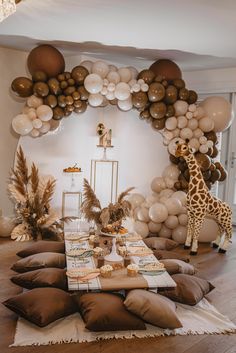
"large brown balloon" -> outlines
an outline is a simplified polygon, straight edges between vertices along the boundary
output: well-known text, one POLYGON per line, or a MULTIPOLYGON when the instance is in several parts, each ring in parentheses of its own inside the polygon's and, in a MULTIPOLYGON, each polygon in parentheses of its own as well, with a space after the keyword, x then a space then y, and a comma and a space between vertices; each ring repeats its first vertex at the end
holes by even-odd
POLYGON ((33 86, 33 91, 38 97, 42 97, 42 98, 47 96, 49 93, 49 89, 48 85, 44 82, 36 82, 33 86))
POLYGON ((75 108, 74 112, 80 114, 86 111, 87 107, 87 103, 84 101, 82 101, 82 103, 81 107, 77 108, 75 108))
POLYGON ((29 78, 23 77, 17 77, 12 81, 11 86, 12 91, 14 92, 21 97, 28 97, 32 95, 33 93, 33 83, 29 78))
POLYGON ((71 76, 74 80, 77 85, 81 85, 83 84, 85 79, 88 74, 89 76, 89 74, 88 70, 84 67, 79 65, 79 66, 74 67, 71 73, 71 76))
POLYGON ((88 100, 89 96, 89 92, 86 90, 84 86, 81 86, 77 89, 80 94, 80 99, 84 101, 87 100, 88 100))
POLYGON ((152 125, 153 129, 157 130, 161 130, 164 129, 165 125, 165 123, 166 119, 164 118, 160 119, 153 119, 152 121, 152 125))
POLYGON ((155 102, 150 105, 150 112, 151 116, 155 119, 160 119, 164 118, 165 115, 167 110, 166 105, 162 102, 155 102))
POLYGON ((154 72, 156 76, 159 75, 163 76, 166 80, 182 79, 182 74, 180 69, 177 64, 170 60, 166 59, 161 59, 159 60, 158 60, 151 65, 149 69, 154 72))
POLYGON ((142 70, 138 75, 137 79, 142 79, 149 85, 154 81, 155 77, 155 73, 153 71, 146 69, 144 70, 142 70))
POLYGON ((48 77, 55 77, 59 74, 63 72, 65 69, 65 63, 63 55, 55 48, 53 46, 49 45, 40 45, 32 50, 29 55, 27 61, 27 65, 29 70, 32 76, 36 71, 42 71, 47 74, 48 77))
POLYGON ((61 94, 61 90, 59 81, 55 78, 50 78, 52 79, 49 79, 47 83, 49 87, 50 92, 55 95, 57 95, 61 94))
POLYGON ((154 82, 150 84, 148 92, 148 97, 150 102, 156 102, 160 101, 164 98, 165 94, 165 90, 164 86, 160 83, 156 82, 154 82))
POLYGON ((199 165, 201 170, 204 171, 208 170, 209 169, 211 165, 211 161, 210 157, 205 154, 203 154, 199 152, 198 151, 195 155, 195 157, 199 165))
POLYGON ((53 119, 56 120, 61 120, 64 116, 64 112, 62 108, 57 106, 57 108, 56 106, 53 110, 53 119))
POLYGON ((173 85, 169 85, 166 89, 165 94, 165 102, 168 104, 174 104, 177 100, 178 96, 178 92, 177 88, 173 85))
POLYGON ((44 104, 45 104, 51 107, 51 108, 55 108, 57 105, 57 97, 55 95, 51 95, 51 94, 47 96, 44 100, 44 104))
POLYGON ((145 108, 147 101, 148 103, 148 98, 146 93, 141 91, 140 92, 134 93, 132 95, 132 102, 134 107, 138 109, 142 108, 141 109, 145 108))

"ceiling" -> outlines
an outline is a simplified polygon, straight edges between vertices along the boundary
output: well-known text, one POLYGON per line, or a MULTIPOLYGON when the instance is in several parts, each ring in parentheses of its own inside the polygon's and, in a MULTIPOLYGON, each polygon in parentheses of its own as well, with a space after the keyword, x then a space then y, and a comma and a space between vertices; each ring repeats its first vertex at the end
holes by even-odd
POLYGON ((230 0, 134 0, 46 0, 42 1, 22 0, 17 6, 17 12, 0 23, 0 46, 10 47, 22 50, 30 51, 33 47, 42 42, 51 43, 61 50, 65 56, 74 55, 83 55, 106 60, 127 66, 131 65, 140 68, 148 67, 151 63, 159 58, 168 58, 174 60, 185 71, 217 68, 236 67, 236 48, 234 36, 236 32, 236 0, 230 0))

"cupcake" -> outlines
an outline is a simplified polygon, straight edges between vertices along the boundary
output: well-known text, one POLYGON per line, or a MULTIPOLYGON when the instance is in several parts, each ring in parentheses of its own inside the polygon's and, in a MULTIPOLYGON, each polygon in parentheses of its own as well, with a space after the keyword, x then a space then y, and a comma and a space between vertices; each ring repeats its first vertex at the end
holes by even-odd
POLYGON ((95 247, 93 250, 94 257, 98 258, 99 257, 102 255, 103 255, 104 249, 100 247, 95 247))
POLYGON ((101 267, 100 270, 101 276, 105 278, 110 278, 112 274, 113 268, 111 265, 105 265, 101 267))
POLYGON ((127 253, 127 249, 126 246, 120 246, 119 248, 118 246, 118 251, 120 255, 124 257, 124 255, 125 257, 127 253))
POLYGON ((138 274, 139 266, 135 264, 131 264, 127 266, 127 275, 131 277, 133 277, 137 275, 138 274))

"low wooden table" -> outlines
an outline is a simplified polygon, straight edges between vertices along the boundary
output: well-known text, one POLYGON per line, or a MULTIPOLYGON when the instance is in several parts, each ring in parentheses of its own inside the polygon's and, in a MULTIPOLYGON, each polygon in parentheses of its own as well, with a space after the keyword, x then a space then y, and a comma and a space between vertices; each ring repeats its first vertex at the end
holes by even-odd
MULTIPOLYGON (((148 289, 158 291, 158 288, 164 288, 175 287, 176 284, 167 271, 165 271, 154 276, 139 274, 134 277, 128 277, 126 267, 118 270, 114 270, 111 278, 104 278, 99 276, 84 283, 76 279, 68 278, 68 287, 69 291, 114 291, 134 289, 148 289)), ((67 269, 74 269, 82 267, 97 268, 93 257, 86 258, 86 263, 84 263, 76 257, 66 255, 67 269)), ((67 233, 65 233, 65 246, 66 252, 73 249, 78 249, 82 248, 87 249, 91 249, 88 241, 74 241, 67 240, 67 233)), ((135 256, 131 257, 132 262, 138 264, 140 259, 144 259, 151 262, 159 262, 153 254, 141 257, 135 256)), ((146 246, 142 240, 136 241, 137 245, 146 246)), ((125 243, 129 246, 130 241, 125 243)))

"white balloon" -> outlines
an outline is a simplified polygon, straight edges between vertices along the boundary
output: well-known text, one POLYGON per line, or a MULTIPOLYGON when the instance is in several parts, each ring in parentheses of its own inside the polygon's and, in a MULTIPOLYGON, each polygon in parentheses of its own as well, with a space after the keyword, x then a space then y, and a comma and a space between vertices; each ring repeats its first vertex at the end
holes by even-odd
POLYGON ((178 179, 180 172, 180 171, 177 165, 173 164, 171 164, 165 168, 162 174, 162 177, 167 178, 168 178, 172 179, 176 181, 178 179))
POLYGON ((148 84, 144 83, 142 84, 141 85, 141 90, 142 92, 146 92, 150 89, 149 88, 148 84))
POLYGON ((152 221, 158 223, 164 222, 168 216, 168 211, 166 207, 166 206, 161 203, 157 202, 150 207, 149 212, 149 216, 152 221))
POLYGON ((208 147, 209 148, 213 147, 214 145, 213 141, 211 140, 207 140, 206 144, 208 147))
POLYGON ((122 67, 118 69, 118 73, 120 76, 121 82, 125 82, 126 83, 130 81, 132 77, 131 71, 126 67, 122 67))
POLYGON ((115 90, 115 97, 119 100, 125 100, 129 98, 130 96, 130 87, 127 83, 123 82, 121 82, 117 84, 115 90))
POLYGON ((35 138, 39 136, 40 134, 39 130, 38 130, 34 128, 30 133, 30 136, 35 138))
POLYGON ((92 68, 92 73, 99 75, 101 78, 105 78, 107 75, 109 71, 109 68, 108 64, 103 61, 97 61, 93 63, 92 68))
POLYGON ((12 126, 15 132, 16 132, 21 135, 26 135, 30 133, 33 128, 32 122, 28 117, 26 114, 20 114, 13 118, 12 122, 12 126))
POLYGON ((84 81, 84 86, 86 90, 90 93, 94 94, 98 93, 102 90, 103 86, 103 79, 98 75, 93 73, 86 76, 86 77, 84 81))
POLYGON ((203 108, 200 106, 199 105, 196 109, 196 111, 194 111, 193 116, 198 120, 205 116, 205 112, 203 108))
POLYGON ((206 154, 208 152, 208 148, 207 144, 203 144, 205 145, 200 145, 199 150, 201 153, 206 154))
POLYGON ((110 72, 114 72, 118 70, 118 68, 114 65, 109 65, 109 70, 110 72))
POLYGON ((99 93, 95 94, 90 94, 88 100, 88 102, 91 106, 96 107, 100 106, 102 104, 103 100, 103 96, 99 93))
POLYGON ((137 80, 133 79, 131 79, 128 83, 130 87, 131 87, 136 84, 137 84, 137 80))
POLYGON ((197 108, 198 107, 194 104, 190 104, 188 108, 188 111, 193 112, 195 112, 197 108))
POLYGON ((103 95, 106 95, 108 92, 107 87, 103 86, 102 90, 99 92, 103 95))
POLYGON ((162 225, 161 223, 157 223, 150 221, 148 224, 149 231, 152 233, 158 233, 160 230, 162 226, 162 225))
POLYGON ((37 115, 35 110, 32 110, 28 111, 27 115, 30 120, 33 120, 37 118, 37 115))
POLYGON ((191 112, 187 112, 186 114, 186 118, 189 120, 193 118, 193 113, 191 112))
POLYGON ((200 144, 198 139, 194 137, 195 138, 190 139, 190 140, 188 144, 188 145, 193 148, 197 151, 199 150, 200 144))
POLYGON ((118 100, 118 103, 117 104, 120 109, 124 111, 128 111, 132 109, 133 106, 131 96, 128 99, 124 100, 118 100))
POLYGON ((189 140, 193 137, 193 133, 191 129, 187 127, 185 128, 183 128, 180 132, 180 137, 185 140, 185 139, 189 139, 189 140))
POLYGON ((152 192, 153 191, 155 192, 158 193, 162 190, 166 188, 166 185, 163 178, 161 177, 156 177, 152 180, 151 185, 152 192))
POLYGON ((159 201, 159 197, 156 195, 152 195, 154 194, 147 196, 144 203, 145 203, 145 206, 146 204, 148 208, 154 204, 155 203, 159 201))
POLYGON ((140 86, 146 82, 142 79, 138 79, 137 82, 139 85, 140 83, 140 86))
POLYGON ((118 72, 114 71, 110 71, 107 76, 108 81, 112 83, 117 84, 120 82, 120 74, 119 76, 118 72))
POLYGON ((176 181, 168 177, 165 177, 165 179, 164 177, 165 183, 168 189, 169 187, 170 189, 174 187, 175 182, 176 181))
POLYGON ((203 132, 200 128, 197 128, 197 129, 193 131, 193 136, 198 139, 205 134, 203 132))
POLYGON ((42 121, 43 120, 37 119, 36 119, 32 121, 32 124, 35 129, 41 128, 43 124, 42 121))
POLYGON ((169 130, 175 130, 173 129, 177 128, 177 118, 175 117, 169 117, 171 118, 167 118, 165 122, 165 127, 169 130))
POLYGON ((90 74, 92 71, 93 62, 88 60, 86 60, 82 62, 81 61, 80 66, 81 66, 85 67, 88 71, 90 74))
POLYGON ((162 134, 164 138, 170 141, 170 140, 174 138, 174 136, 172 132, 166 129, 165 129, 162 134))
POLYGON ((192 130, 196 130, 194 129, 198 128, 198 120, 194 118, 192 118, 192 119, 188 121, 188 123, 187 127, 191 129, 192 130))
POLYGON ((49 106, 45 105, 42 105, 37 108, 36 113, 39 119, 43 121, 47 121, 51 120, 51 119, 53 116, 53 112, 51 108, 49 106))
POLYGON ((137 215, 138 212, 141 207, 142 206, 139 206, 133 209, 132 217, 135 219, 133 220, 138 220, 137 215))
POLYGON ((214 128, 214 122, 211 118, 207 117, 204 117, 199 120, 199 128, 204 132, 209 132, 213 130, 214 128))
POLYGON ((187 113, 188 107, 188 103, 184 101, 180 100, 179 100, 174 103, 175 112, 175 116, 179 116, 184 115, 187 113))
POLYGON ((173 195, 174 191, 168 188, 167 188, 163 190, 162 190, 159 195, 160 198, 164 197, 167 198, 171 197, 173 195))
POLYGON ((188 121, 186 117, 184 116, 178 116, 177 121, 178 128, 182 129, 186 127, 187 127, 188 121))
POLYGON ((115 99, 115 95, 114 92, 108 92, 105 97, 106 97, 106 99, 110 100, 114 100, 115 99))
POLYGON ((159 236, 163 238, 171 238, 172 231, 170 231, 172 230, 168 228, 164 225, 166 224, 162 224, 161 230, 159 232, 159 236))
POLYGON ((34 95, 30 96, 27 100, 27 103, 28 107, 37 108, 41 105, 43 105, 43 99, 38 97, 34 95))
POLYGON ((183 191, 178 191, 174 192, 171 196, 172 198, 176 198, 177 199, 181 202, 182 206, 186 205, 187 199, 187 194, 183 191))
POLYGON ((137 83, 135 83, 132 87, 132 91, 137 93, 138 92, 141 90, 141 86, 137 83))
POLYGON ((177 144, 181 144, 185 142, 186 141, 181 138, 175 137, 177 138, 172 139, 169 144, 168 147, 168 149, 169 153, 175 156, 176 148, 177 148, 177 144))
POLYGON ((103 78, 103 86, 107 87, 109 83, 109 80, 105 78, 104 80, 103 78))
POLYGON ((116 87, 115 83, 112 83, 112 82, 108 84, 107 89, 109 92, 114 92, 116 87))
POLYGON ((46 121, 48 122, 43 122, 43 124, 41 128, 38 130, 43 134, 47 133, 50 129, 51 125, 50 126, 50 122, 46 121))
POLYGON ((185 226, 179 225, 172 231, 172 239, 180 244, 184 244, 187 236, 187 228, 185 226))
POLYGON ((128 200, 131 204, 133 209, 134 209, 142 204, 145 200, 144 196, 138 193, 135 193, 131 194, 129 198, 128 199, 128 200))
POLYGON ((178 217, 174 215, 169 215, 165 221, 165 226, 170 229, 175 229, 178 225, 179 224, 178 217))
POLYGON ((165 203, 164 203, 168 211, 168 214, 171 215, 176 215, 180 213, 182 208, 182 205, 179 199, 174 198, 170 198, 166 200, 165 203))
POLYGON ((150 221, 149 212, 149 210, 148 209, 144 207, 140 207, 137 213, 137 218, 139 221, 146 222, 146 223, 150 221))
POLYGON ((138 75, 138 70, 136 68, 129 66, 128 68, 131 73, 131 77, 132 79, 136 79, 138 75))
POLYGON ((206 136, 201 136, 199 139, 200 144, 206 144, 207 142, 207 140, 206 136))
POLYGON ((179 128, 175 128, 177 129, 172 130, 173 138, 178 137, 179 137, 180 133, 180 129, 179 128))
POLYGON ((182 214, 178 215, 178 220, 180 225, 187 226, 188 222, 188 218, 187 214, 182 214))
POLYGON ((134 231, 138 233, 142 238, 146 238, 147 237, 149 233, 149 229, 147 224, 143 222, 139 221, 136 221, 134 224, 134 231))

